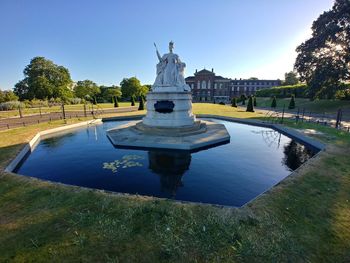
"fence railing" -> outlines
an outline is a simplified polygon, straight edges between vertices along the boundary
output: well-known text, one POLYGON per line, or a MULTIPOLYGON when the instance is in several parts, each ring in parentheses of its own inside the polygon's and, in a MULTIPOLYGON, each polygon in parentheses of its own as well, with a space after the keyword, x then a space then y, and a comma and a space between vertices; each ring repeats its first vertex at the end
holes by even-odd
POLYGON ((137 111, 137 107, 131 107, 105 108, 105 109, 97 105, 84 104, 81 109, 67 110, 67 105, 62 104, 60 111, 45 112, 45 113, 40 110, 40 112, 36 114, 24 115, 21 109, 20 111, 20 115, 15 117, 4 118, 0 119, 0 130, 4 130, 9 129, 37 124, 45 122, 50 122, 56 120, 60 120, 76 118, 81 117, 89 117, 98 118, 100 115, 112 113, 116 113, 132 111, 137 111))
POLYGON ((266 122, 273 123, 283 123, 285 118, 291 119, 297 123, 302 122, 316 123, 316 124, 333 127, 337 129, 340 129, 345 131, 350 132, 350 109, 345 109, 339 108, 336 113, 332 113, 322 112, 324 113, 308 111, 304 108, 297 108, 293 111, 289 110, 288 112, 285 112, 284 107, 282 111, 274 110, 269 111, 265 114, 266 122))

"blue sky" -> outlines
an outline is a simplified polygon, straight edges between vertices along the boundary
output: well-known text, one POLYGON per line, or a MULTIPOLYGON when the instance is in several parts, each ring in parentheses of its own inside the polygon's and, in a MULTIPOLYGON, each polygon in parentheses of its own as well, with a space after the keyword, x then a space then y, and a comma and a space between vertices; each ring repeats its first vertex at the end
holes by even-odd
POLYGON ((294 48, 310 36, 312 23, 322 12, 331 9, 334 0, 218 0, 175 0, 171 1, 159 0, 138 1, 134 0, 121 1, 59 0, 0 0, 0 89, 11 89, 18 80, 23 79, 23 70, 33 57, 42 56, 68 68, 74 81, 90 79, 101 85, 119 84, 122 78, 136 76, 145 84, 152 84, 155 76, 155 66, 157 62, 153 42, 157 43, 160 53, 166 52, 169 40, 175 41, 175 51, 187 65, 186 76, 192 75, 195 69, 212 68, 219 75, 234 78, 257 77, 263 79, 284 78, 284 73, 292 70, 296 54, 294 48))

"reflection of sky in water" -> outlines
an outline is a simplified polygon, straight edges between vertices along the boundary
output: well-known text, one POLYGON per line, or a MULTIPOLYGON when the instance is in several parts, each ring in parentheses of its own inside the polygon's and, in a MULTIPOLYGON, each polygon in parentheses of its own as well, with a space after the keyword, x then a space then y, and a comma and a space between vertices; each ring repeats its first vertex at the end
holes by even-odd
POLYGON ((230 143, 194 153, 162 150, 131 150, 114 148, 106 136, 106 130, 127 122, 108 122, 98 126, 92 126, 41 141, 35 150, 28 158, 19 169, 18 173, 44 179, 88 187, 120 192, 134 193, 192 201, 239 206, 252 199, 278 182, 308 159, 313 153, 284 135, 270 129, 216 120, 225 125, 231 136, 230 143))

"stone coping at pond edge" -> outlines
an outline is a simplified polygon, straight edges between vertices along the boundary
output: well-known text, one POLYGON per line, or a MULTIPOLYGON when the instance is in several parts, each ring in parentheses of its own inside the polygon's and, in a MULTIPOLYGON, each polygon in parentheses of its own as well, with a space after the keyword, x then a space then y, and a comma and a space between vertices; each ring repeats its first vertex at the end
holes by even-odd
MULTIPOLYGON (((321 152, 326 149, 326 145, 303 134, 293 129, 288 128, 278 124, 272 124, 257 120, 251 120, 205 114, 197 114, 197 118, 210 118, 251 125, 269 128, 276 130, 289 137, 318 151, 314 156, 282 180, 240 207, 243 207, 249 204, 263 195, 268 194, 275 186, 280 184, 287 180, 287 179, 297 175, 301 169, 317 158, 321 152)), ((101 124, 102 122, 132 120, 139 120, 145 115, 137 115, 135 116, 122 116, 105 118, 86 121, 78 123, 55 128, 39 132, 29 141, 17 155, 7 166, 4 171, 10 173, 14 173, 14 171, 22 161, 24 161, 28 154, 30 154, 40 142, 41 139, 62 133, 68 130, 77 129, 87 126, 101 124)), ((84 187, 65 184, 57 182, 48 181, 53 184, 72 187, 74 188, 113 194, 121 196, 141 196, 125 193, 113 192, 111 191, 84 187)), ((218 207, 238 208, 234 206, 228 206, 187 201, 177 200, 171 200, 179 203, 190 204, 208 205, 218 207)), ((167 200, 167 198, 148 196, 142 196, 142 198, 147 198, 163 200, 167 200)), ((35 180, 46 181, 32 177, 28 178, 35 180)))

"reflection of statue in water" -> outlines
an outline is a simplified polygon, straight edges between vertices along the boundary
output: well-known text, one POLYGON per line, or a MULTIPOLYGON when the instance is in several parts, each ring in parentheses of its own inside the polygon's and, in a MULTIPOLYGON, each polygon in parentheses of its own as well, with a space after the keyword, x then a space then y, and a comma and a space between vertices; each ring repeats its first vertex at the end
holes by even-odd
POLYGON ((148 151, 149 161, 149 167, 152 171, 160 176, 161 190, 166 191, 170 193, 172 197, 175 197, 177 189, 183 185, 181 180, 183 175, 189 168, 191 160, 191 156, 190 152, 182 152, 160 151, 148 151))
POLYGON ((283 159, 283 163, 292 170, 292 171, 296 169, 304 163, 314 155, 313 151, 298 143, 291 139, 290 143, 284 146, 284 152, 285 156, 283 159))
POLYGON ((165 54, 162 57, 159 53, 155 43, 156 52, 159 62, 157 65, 157 75, 155 81, 153 85, 155 87, 169 86, 170 87, 178 87, 183 88, 184 91, 188 91, 190 90, 189 86, 185 82, 184 71, 186 64, 181 61, 178 55, 173 53, 174 43, 170 41, 169 46, 169 53, 165 54))

